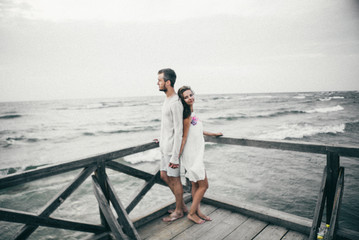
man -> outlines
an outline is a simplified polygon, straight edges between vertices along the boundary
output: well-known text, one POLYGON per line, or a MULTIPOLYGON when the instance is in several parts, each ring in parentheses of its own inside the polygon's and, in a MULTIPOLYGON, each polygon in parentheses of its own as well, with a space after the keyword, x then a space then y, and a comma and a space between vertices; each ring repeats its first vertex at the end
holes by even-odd
POLYGON ((183 132, 183 106, 179 98, 174 89, 174 85, 176 80, 176 74, 171 68, 167 68, 158 71, 158 82, 159 90, 164 92, 167 95, 162 108, 161 131, 160 145, 161 157, 161 164, 160 168, 161 174, 161 179, 167 183, 174 195, 176 200, 176 209, 167 217, 163 218, 163 221, 168 222, 174 221, 182 217, 187 209, 183 199, 183 187, 180 179, 179 156, 183 132))

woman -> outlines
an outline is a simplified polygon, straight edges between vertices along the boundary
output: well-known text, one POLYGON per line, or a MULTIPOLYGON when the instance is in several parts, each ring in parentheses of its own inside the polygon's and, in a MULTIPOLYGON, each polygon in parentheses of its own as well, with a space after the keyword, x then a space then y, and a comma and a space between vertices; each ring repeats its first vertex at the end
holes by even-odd
POLYGON ((212 133, 203 131, 203 127, 201 122, 198 118, 193 110, 193 105, 195 100, 193 92, 190 87, 184 86, 177 91, 184 107, 183 116, 183 137, 180 151, 181 161, 182 164, 186 170, 185 176, 192 182, 192 205, 187 217, 195 223, 201 224, 212 219, 208 216, 204 215, 200 210, 200 203, 208 187, 208 182, 203 161, 204 151, 204 140, 203 135, 212 136, 222 136, 222 133, 212 133))

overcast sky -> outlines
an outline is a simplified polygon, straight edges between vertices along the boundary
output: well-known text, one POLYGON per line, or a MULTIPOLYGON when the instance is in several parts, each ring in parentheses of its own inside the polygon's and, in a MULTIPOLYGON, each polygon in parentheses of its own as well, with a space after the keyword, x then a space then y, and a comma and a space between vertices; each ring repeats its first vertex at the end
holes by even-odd
POLYGON ((161 95, 157 87, 157 70, 169 66, 177 72, 178 78, 176 89, 183 85, 190 85, 197 93, 208 94, 271 92, 359 90, 359 0, 338 1, 334 0, 232 0, 228 1, 216 0, 177 1, 169 0, 105 0, 0 0, 0 101, 46 100, 51 99, 118 97, 153 95, 161 95))

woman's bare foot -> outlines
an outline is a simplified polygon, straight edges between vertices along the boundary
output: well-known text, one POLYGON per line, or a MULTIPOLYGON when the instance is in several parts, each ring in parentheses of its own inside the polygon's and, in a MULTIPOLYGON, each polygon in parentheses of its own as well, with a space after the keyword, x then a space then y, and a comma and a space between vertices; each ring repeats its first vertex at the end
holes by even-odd
POLYGON ((204 215, 199 209, 197 212, 197 215, 202 219, 206 221, 212 221, 212 219, 208 216, 204 215))
POLYGON ((206 221, 200 218, 199 217, 197 214, 190 214, 190 212, 187 216, 187 218, 197 224, 202 224, 206 221))

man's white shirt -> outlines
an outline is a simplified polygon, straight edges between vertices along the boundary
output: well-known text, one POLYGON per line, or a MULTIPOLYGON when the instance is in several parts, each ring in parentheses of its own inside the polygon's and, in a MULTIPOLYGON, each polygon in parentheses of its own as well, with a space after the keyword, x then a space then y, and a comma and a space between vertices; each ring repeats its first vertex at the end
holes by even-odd
POLYGON ((179 154, 182 140, 183 132, 183 106, 177 94, 165 99, 162 109, 161 130, 160 147, 161 153, 171 157, 170 162, 174 164, 179 164, 179 154))

